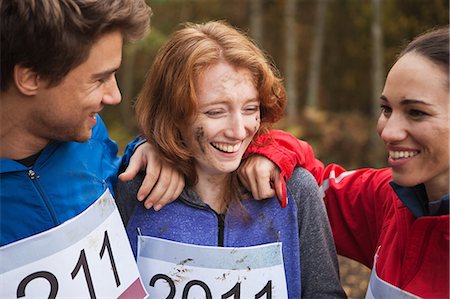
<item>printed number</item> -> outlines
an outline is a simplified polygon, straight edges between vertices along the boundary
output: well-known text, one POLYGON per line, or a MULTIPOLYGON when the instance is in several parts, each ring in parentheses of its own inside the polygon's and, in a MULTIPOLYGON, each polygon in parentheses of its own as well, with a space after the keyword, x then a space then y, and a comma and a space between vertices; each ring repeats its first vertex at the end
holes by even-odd
MULTIPOLYGON (((25 289, 30 282, 35 279, 40 278, 44 278, 49 282, 50 286, 50 293, 48 298, 56 298, 59 287, 58 281, 55 275, 49 272, 45 271, 39 271, 29 275, 22 280, 19 284, 17 290, 17 298, 21 298, 25 296, 25 289)), ((79 256, 78 260, 74 268, 71 273, 72 280, 77 276, 81 269, 83 269, 87 285, 89 292, 91 298, 95 299, 96 295, 94 289, 93 283, 89 268, 87 259, 86 254, 84 249, 82 249, 79 256)), ((99 254, 101 260, 104 255, 106 250, 107 250, 112 269, 117 287, 121 285, 115 262, 109 238, 108 232, 105 229, 103 243, 99 254)))
POLYGON ((33 273, 24 278, 20 283, 17 289, 17 298, 20 298, 25 297, 25 289, 30 282, 35 279, 39 278, 43 278, 47 280, 49 282, 50 286, 50 293, 48 297, 49 299, 53 299, 57 297, 56 296, 59 287, 57 279, 52 273, 45 271, 40 271, 33 273))
POLYGON ((255 299, 261 298, 263 295, 267 295, 266 298, 267 299, 271 299, 272 297, 272 282, 273 281, 269 280, 263 289, 255 295, 255 299))
POLYGON ((151 279, 149 285, 153 288, 157 280, 163 279, 164 280, 169 284, 170 288, 170 292, 166 299, 173 299, 175 296, 175 285, 171 278, 169 276, 162 274, 155 274, 151 279))
POLYGON ((182 299, 187 299, 188 297, 189 292, 192 286, 198 286, 202 288, 205 292, 205 295, 207 299, 212 299, 212 295, 210 290, 208 286, 203 282, 198 280, 190 280, 186 285, 183 290, 182 297, 182 299))
POLYGON ((86 282, 88 286, 89 293, 91 298, 96 299, 96 297, 90 272, 87 262, 86 254, 84 249, 82 249, 77 264, 76 264, 74 269, 71 273, 72 278, 73 280, 78 273, 82 267, 85 275, 86 282))
MULTIPOLYGON (((205 292, 205 298, 212 299, 212 294, 210 289, 207 284, 202 281, 198 280, 190 280, 183 289, 182 295, 182 299, 187 299, 189 294, 190 289, 194 286, 198 286, 202 288, 205 292)), ((173 281, 169 276, 160 273, 153 276, 150 281, 149 285, 154 288, 156 281, 161 280, 161 279, 166 281, 170 288, 169 295, 164 299, 172 299, 175 297, 176 291, 175 283, 173 281)), ((240 299, 241 291, 241 287, 240 282, 237 282, 230 290, 223 294, 222 293, 221 299, 231 298, 232 297, 235 299, 240 299)), ((262 298, 265 294, 267 299, 272 299, 272 282, 270 279, 263 288, 255 295, 255 299, 262 298)))
POLYGON ((110 243, 109 238, 107 231, 105 231, 104 234, 104 238, 102 247, 100 253, 100 258, 102 259, 106 248, 107 248, 109 257, 116 283, 116 286, 119 287, 121 283, 119 277, 115 262, 113 255, 112 250, 110 243))
POLYGON ((240 282, 237 282, 234 287, 227 292, 225 293, 221 296, 222 299, 231 298, 233 296, 234 299, 240 299, 240 282))

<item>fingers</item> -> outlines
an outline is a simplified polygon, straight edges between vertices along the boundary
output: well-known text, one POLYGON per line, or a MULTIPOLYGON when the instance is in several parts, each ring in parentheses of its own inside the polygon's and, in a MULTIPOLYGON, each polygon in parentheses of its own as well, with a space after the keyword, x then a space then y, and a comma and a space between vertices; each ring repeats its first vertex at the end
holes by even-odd
POLYGON ((142 167, 142 160, 139 158, 143 158, 135 155, 133 155, 130 160, 129 164, 126 169, 122 174, 120 174, 118 178, 122 181, 128 181, 134 178, 140 170, 142 167))
POLYGON ((255 198, 260 199, 270 198, 274 196, 275 196, 275 191, 272 184, 271 173, 266 171, 261 171, 263 172, 256 172, 255 177, 256 182, 253 184, 256 185, 256 190, 252 191, 255 195, 255 198))
POLYGON ((141 186, 137 194, 137 199, 140 201, 146 200, 144 204, 146 208, 150 208, 154 205, 153 204, 152 202, 147 200, 155 185, 159 179, 160 174, 161 170, 161 165, 160 163, 156 163, 151 167, 147 167, 145 176, 141 186))
POLYGON ((162 168, 158 179, 156 183, 150 193, 145 200, 144 205, 147 209, 153 207, 157 211, 159 210, 167 204, 175 200, 181 193, 183 189, 185 184, 184 177, 176 170, 168 164, 164 164, 162 168))
POLYGON ((279 201, 281 207, 284 208, 287 206, 288 202, 287 194, 286 189, 286 183, 284 178, 282 174, 279 174, 275 180, 274 181, 274 187, 278 201, 279 201))
POLYGON ((180 173, 172 166, 160 159, 157 153, 149 143, 144 143, 138 147, 132 156, 128 167, 125 172, 120 175, 119 178, 124 181, 133 179, 136 174, 145 166, 146 172, 144 179, 140 188, 137 194, 138 201, 144 201, 144 206, 149 210, 152 206, 156 210, 160 209, 165 205, 175 200, 182 192, 185 183, 184 176, 180 173))
POLYGON ((263 156, 257 155, 253 155, 246 159, 239 170, 238 174, 240 179, 243 184, 252 194, 255 199, 259 199, 268 198, 275 196, 275 191, 272 187, 270 182, 274 180, 275 176, 278 177, 279 171, 277 166, 270 160, 263 156))

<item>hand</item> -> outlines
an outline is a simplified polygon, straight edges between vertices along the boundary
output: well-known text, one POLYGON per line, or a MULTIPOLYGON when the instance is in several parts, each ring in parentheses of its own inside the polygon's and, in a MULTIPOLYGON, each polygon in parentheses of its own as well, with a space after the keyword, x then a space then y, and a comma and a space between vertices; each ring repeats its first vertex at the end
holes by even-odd
POLYGON ((272 161, 265 157, 260 155, 251 155, 242 164, 238 170, 238 175, 241 182, 252 194, 255 199, 259 199, 270 198, 276 195, 277 198, 283 208, 287 205, 286 187, 284 178, 283 178, 277 165, 275 165, 272 161))
POLYGON ((157 211, 167 204, 175 200, 181 193, 185 184, 184 176, 167 163, 159 158, 156 153, 151 144, 147 142, 138 147, 133 154, 126 170, 118 178, 123 181, 128 181, 134 178, 139 171, 144 168, 146 169, 146 174, 142 184, 138 192, 137 197, 139 201, 145 200, 144 205, 147 209, 153 208, 157 211))

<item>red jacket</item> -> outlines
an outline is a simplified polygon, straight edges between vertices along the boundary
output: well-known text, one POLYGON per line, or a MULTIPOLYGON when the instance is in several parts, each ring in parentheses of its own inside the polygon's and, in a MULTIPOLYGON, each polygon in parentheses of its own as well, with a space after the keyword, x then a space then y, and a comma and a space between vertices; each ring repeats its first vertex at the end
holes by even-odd
MULTIPOLYGON (((375 254, 378 252, 376 272, 381 279, 403 290, 421 297, 430 298, 449 298, 449 215, 415 217, 403 203, 408 198, 399 198, 389 183, 392 181, 390 169, 362 169, 348 172, 338 165, 332 164, 323 169, 323 164, 314 158, 310 145, 281 131, 272 131, 271 135, 276 140, 262 148, 252 144, 247 153, 258 153, 266 156, 279 166, 284 177, 288 178, 292 171, 292 165, 300 165, 311 171, 321 186, 338 253, 360 262, 372 269, 375 254)), ((264 140, 271 137, 261 136, 264 140)))

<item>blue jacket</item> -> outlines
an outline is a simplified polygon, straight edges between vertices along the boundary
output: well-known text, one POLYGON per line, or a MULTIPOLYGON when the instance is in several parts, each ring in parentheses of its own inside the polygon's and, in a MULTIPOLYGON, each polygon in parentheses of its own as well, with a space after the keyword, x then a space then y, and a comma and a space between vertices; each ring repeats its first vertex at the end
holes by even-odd
MULTIPOLYGON (((289 298, 301 298, 301 285, 298 223, 297 218, 297 205, 291 204, 282 210, 276 198, 259 201, 252 199, 245 199, 241 201, 252 220, 247 220, 240 207, 234 206, 230 207, 224 218, 218 214, 207 205, 203 203, 196 193, 186 188, 177 200, 157 212, 145 209, 142 205, 137 205, 128 222, 127 231, 133 251, 136 257, 137 241, 137 228, 140 228, 142 235, 157 237, 180 242, 199 245, 233 247, 244 247, 281 241, 289 298)), ((126 203, 127 199, 136 202, 134 195, 126 196, 119 188, 117 199, 122 213, 121 207, 128 209, 133 206, 131 202, 126 203), (129 198, 124 200, 124 196, 129 198)), ((291 203, 295 203, 294 199, 288 194, 291 203)))
POLYGON ((117 172, 122 158, 117 157, 118 148, 115 142, 110 139, 103 121, 97 116, 97 123, 93 130, 91 139, 85 143, 71 142, 52 142, 45 147, 35 162, 33 166, 29 168, 13 160, 0 158, 0 246, 25 238, 52 228, 79 214, 89 206, 108 188, 112 191, 117 179, 117 172))

